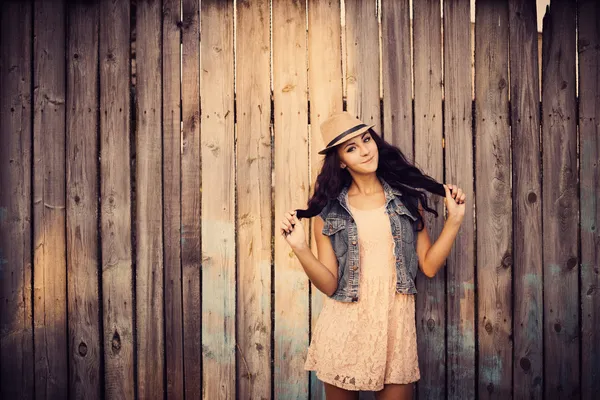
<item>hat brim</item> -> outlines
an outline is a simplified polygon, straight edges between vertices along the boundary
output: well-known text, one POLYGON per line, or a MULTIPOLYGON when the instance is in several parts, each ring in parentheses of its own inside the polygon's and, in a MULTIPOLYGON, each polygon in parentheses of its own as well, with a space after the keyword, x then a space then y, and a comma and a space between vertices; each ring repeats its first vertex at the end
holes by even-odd
POLYGON ((318 152, 318 154, 322 154, 323 155, 325 154, 340 144, 346 141, 362 134, 375 126, 376 125, 369 125, 364 127, 346 135, 345 135, 337 140, 333 143, 318 152))

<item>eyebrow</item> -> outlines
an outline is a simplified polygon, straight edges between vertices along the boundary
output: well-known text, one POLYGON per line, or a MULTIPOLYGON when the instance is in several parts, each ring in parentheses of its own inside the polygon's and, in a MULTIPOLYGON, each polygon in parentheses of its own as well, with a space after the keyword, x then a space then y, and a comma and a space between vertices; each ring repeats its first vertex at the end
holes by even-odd
MULTIPOLYGON (((348 147, 350 145, 355 144, 355 142, 353 141, 349 143, 344 146, 344 149, 348 147)), ((361 135, 361 139, 367 134, 370 132, 366 132, 361 135)))

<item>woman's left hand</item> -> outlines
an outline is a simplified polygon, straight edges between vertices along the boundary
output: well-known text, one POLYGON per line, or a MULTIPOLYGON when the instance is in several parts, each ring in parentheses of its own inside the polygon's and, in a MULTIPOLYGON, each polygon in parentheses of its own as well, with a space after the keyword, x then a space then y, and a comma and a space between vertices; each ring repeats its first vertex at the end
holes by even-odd
POLYGON ((445 204, 448 211, 448 219, 451 219, 459 223, 461 223, 464 217, 466 207, 465 204, 466 195, 463 192, 458 186, 451 184, 443 185, 445 189, 446 195, 445 200, 445 204))

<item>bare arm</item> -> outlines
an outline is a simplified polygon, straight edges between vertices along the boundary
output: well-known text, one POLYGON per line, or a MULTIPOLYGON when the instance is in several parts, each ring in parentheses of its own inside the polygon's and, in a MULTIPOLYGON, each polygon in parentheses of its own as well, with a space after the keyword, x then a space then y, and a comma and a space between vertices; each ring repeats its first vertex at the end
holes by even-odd
MULTIPOLYGON (((425 225, 423 231, 418 232, 417 241, 417 252, 419 261, 419 265, 424 274, 431 278, 441 269, 450 253, 461 224, 464 212, 460 212, 449 215, 439 236, 432 245, 425 225)), ((461 190, 451 184, 452 193, 447 192, 447 199, 454 202, 454 197, 458 197, 460 205, 464 208, 464 196, 461 190)), ((423 210, 419 201, 419 212, 423 217, 423 210)))
POLYGON ((314 227, 317 246, 318 260, 314 255, 306 242, 297 247, 292 247, 292 249, 299 260, 303 268, 309 279, 315 287, 328 296, 332 296, 337 288, 337 275, 338 263, 330 239, 326 236, 322 234, 324 223, 320 217, 316 217, 314 227))
POLYGON ((434 277, 444 264, 451 250, 460 227, 460 222, 458 222, 448 219, 445 224, 437 240, 432 245, 426 227, 418 233, 417 240, 417 252, 419 260, 419 265, 423 273, 430 278, 434 277))

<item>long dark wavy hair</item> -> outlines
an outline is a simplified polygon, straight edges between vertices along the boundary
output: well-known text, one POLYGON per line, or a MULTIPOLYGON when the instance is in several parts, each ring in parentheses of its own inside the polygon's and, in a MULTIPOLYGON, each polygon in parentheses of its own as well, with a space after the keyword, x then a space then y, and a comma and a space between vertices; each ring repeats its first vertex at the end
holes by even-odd
MULTIPOLYGON (((378 177, 382 177, 389 185, 403 193, 403 202, 413 215, 418 217, 418 231, 423 229, 423 220, 418 210, 417 199, 421 202, 423 209, 438 216, 437 211, 429 207, 426 193, 417 189, 422 189, 445 198, 445 190, 442 184, 425 174, 409 161, 399 148, 388 143, 371 129, 368 130, 377 145, 379 154, 378 167, 376 173, 378 177)), ((317 177, 313 196, 309 199, 307 210, 297 209, 296 213, 297 219, 310 218, 319 214, 327 204, 329 200, 336 199, 343 188, 352 182, 352 178, 347 169, 340 168, 340 158, 335 148, 326 153, 321 171, 317 177)))

